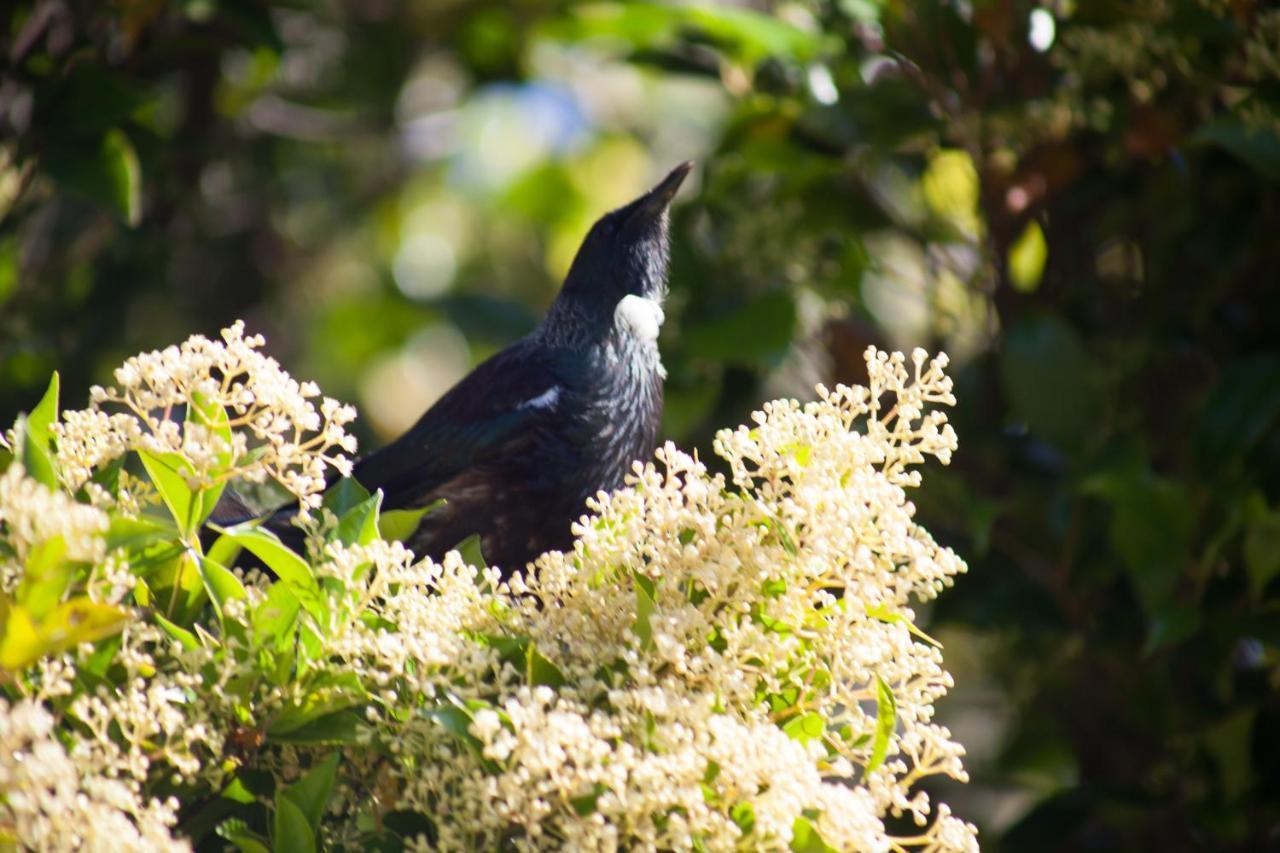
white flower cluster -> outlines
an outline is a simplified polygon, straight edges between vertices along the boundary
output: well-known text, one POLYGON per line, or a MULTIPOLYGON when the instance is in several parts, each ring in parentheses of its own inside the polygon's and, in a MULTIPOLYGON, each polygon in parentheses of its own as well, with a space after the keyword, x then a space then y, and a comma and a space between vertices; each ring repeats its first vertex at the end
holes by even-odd
POLYGON ((369 604, 398 629, 378 634, 355 622, 338 654, 382 678, 389 713, 374 716, 383 736, 405 759, 393 807, 421 809, 437 822, 440 847, 712 849, 787 848, 798 831, 815 831, 838 850, 977 849, 974 829, 916 788, 920 778, 941 773, 964 781, 961 746, 932 721, 935 702, 951 684, 937 647, 913 638, 909 602, 934 597, 965 565, 916 523, 904 489, 920 482, 912 467, 931 455, 946 461, 957 443, 944 415, 926 407, 953 401, 944 358, 889 356, 869 351, 870 388, 823 390, 815 403, 776 402, 756 415, 754 427, 720 433, 716 447, 731 465, 731 482, 669 445, 658 453, 658 464, 638 466, 629 488, 596 499, 593 516, 581 520, 573 552, 544 555, 531 575, 499 586, 454 561, 413 565, 363 552, 348 562, 372 561, 388 581, 369 604), (922 830, 909 838, 889 835, 884 818, 907 813, 922 830), (456 730, 459 714, 470 721, 465 737, 456 730))
POLYGON ((180 455, 193 485, 206 486, 240 476, 257 483, 271 477, 308 507, 318 507, 328 465, 348 475, 356 442, 344 427, 355 418, 355 408, 321 395, 315 383, 295 381, 271 358, 258 351, 265 342, 261 335, 245 336, 243 322, 237 321, 215 341, 196 334, 180 345, 131 357, 114 373, 118 387, 92 389, 90 410, 64 412, 61 422, 53 425, 60 474, 72 492, 84 485, 96 468, 132 449, 180 455), (173 417, 194 404, 206 414, 205 419, 188 416, 181 426, 173 417), (127 411, 107 414, 104 405, 120 406, 127 411))
POLYGON ((105 513, 91 506, 80 504, 64 493, 53 491, 27 475, 21 465, 13 463, 0 476, 0 536, 14 551, 12 562, 0 555, 0 591, 11 593, 21 576, 22 564, 35 546, 61 536, 67 559, 88 562, 101 561, 105 555, 104 535, 108 527, 108 519, 105 513))
MULTIPOLYGON (((936 596, 965 565, 917 524, 905 489, 919 485, 917 465, 932 455, 945 463, 956 446, 954 432, 931 406, 953 402, 944 359, 868 352, 870 388, 820 389, 816 403, 772 402, 746 427, 717 436, 728 478, 668 444, 617 493, 598 495, 576 527, 574 549, 542 556, 532 571, 503 583, 499 571, 468 566, 458 553, 422 562, 396 541, 314 548, 315 587, 238 573, 238 591, 221 600, 217 623, 179 634, 167 623, 129 622, 112 661, 113 679, 85 691, 77 677, 95 647, 41 660, 25 681, 30 699, 0 710, 0 820, 50 848, 94 847, 101 826, 131 850, 168 843, 177 807, 148 797, 162 787, 219 792, 245 763, 288 785, 331 746, 280 745, 271 727, 306 708, 362 713, 359 734, 348 738, 322 833, 327 842, 356 845, 362 829, 392 810, 420 812, 434 828, 415 842, 423 849, 784 849, 793 844, 860 850, 977 850, 976 830, 920 791, 919 780, 940 773, 963 781, 962 748, 933 719, 934 705, 951 684, 939 650, 916 631, 910 605, 936 596), (896 835, 886 821, 906 815, 919 829, 896 835), (57 814, 95 815, 55 826, 57 814), (59 708, 58 737, 46 708, 59 708)), ((188 393, 227 406, 237 427, 306 399, 303 388, 282 380, 275 391, 246 390, 264 369, 236 327, 219 343, 130 361, 120 391, 97 394, 128 407, 142 428, 121 446, 167 441, 164 414, 188 393)), ((128 587, 124 551, 101 553, 105 514, 34 485, 15 466, 0 479, 1 533, 19 549, 50 535, 52 518, 114 596, 128 587)), ((299 408, 273 436, 310 429, 322 457, 341 428, 325 405, 313 421, 299 408)), ((90 459, 98 446, 66 419, 58 438, 61 464, 90 459)), ((200 452, 223 453, 213 428, 163 446, 199 466, 200 452)), ((94 415, 81 420, 87 430, 128 430, 94 415)), ((312 539, 336 530, 331 513, 320 513, 312 539)), ((116 500, 112 515, 137 512, 116 500)))
POLYGON ((0 698, 0 832, 10 841, 17 841, 26 850, 77 850, 92 853, 157 850, 170 851, 190 849, 172 837, 169 829, 176 821, 177 801, 143 800, 134 785, 85 766, 56 739, 54 717, 40 704, 29 699, 10 704, 0 698))

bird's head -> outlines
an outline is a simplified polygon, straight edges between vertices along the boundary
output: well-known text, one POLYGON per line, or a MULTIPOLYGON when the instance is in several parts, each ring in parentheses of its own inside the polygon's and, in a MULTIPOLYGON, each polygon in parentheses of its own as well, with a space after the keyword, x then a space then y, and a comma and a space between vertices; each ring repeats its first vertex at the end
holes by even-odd
MULTIPOLYGON (((568 314, 610 324, 620 303, 629 297, 647 300, 660 312, 660 303, 665 296, 668 259, 668 208, 680 186, 693 167, 693 162, 685 162, 674 169, 651 190, 628 204, 603 216, 592 226, 576 255, 557 301, 557 306, 568 314)), ((560 313, 553 309, 552 317, 560 313)))

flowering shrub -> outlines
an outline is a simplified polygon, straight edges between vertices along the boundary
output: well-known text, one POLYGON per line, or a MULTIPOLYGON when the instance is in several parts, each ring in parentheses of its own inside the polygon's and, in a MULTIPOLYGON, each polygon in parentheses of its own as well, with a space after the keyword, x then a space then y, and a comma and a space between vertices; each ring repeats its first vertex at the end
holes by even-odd
POLYGON ((816 403, 771 402, 746 426, 716 438, 728 478, 669 445, 635 471, 628 488, 592 500, 570 553, 550 553, 507 579, 469 547, 438 562, 417 559, 400 542, 423 513, 387 511, 350 478, 323 492, 327 467, 348 474, 353 411, 290 379, 237 324, 222 335, 131 359, 116 372, 117 388, 93 390, 89 410, 57 414, 57 386, 5 436, 10 459, 0 487, 0 834, 39 849, 133 849, 233 845, 242 850, 571 848, 977 850, 975 830, 923 793, 919 781, 938 773, 965 780, 960 747, 931 716, 950 683, 938 646, 914 626, 911 603, 936 596, 965 566, 915 522, 908 494, 927 455, 947 463, 956 437, 935 405, 953 403, 945 358, 869 352, 870 388, 819 388, 816 403), (199 535, 230 479, 272 480, 304 506, 305 555, 249 522, 199 535), (252 552, 272 573, 234 568, 241 549, 252 552))

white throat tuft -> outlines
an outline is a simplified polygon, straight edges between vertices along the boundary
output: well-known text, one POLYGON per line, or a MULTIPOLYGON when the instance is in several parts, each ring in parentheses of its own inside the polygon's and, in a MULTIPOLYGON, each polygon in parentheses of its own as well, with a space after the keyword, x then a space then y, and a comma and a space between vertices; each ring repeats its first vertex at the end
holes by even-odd
POLYGON ((662 307, 654 300, 635 295, 626 295, 618 303, 615 310, 615 323, 620 330, 629 332, 640 341, 654 343, 656 342, 665 317, 662 307))

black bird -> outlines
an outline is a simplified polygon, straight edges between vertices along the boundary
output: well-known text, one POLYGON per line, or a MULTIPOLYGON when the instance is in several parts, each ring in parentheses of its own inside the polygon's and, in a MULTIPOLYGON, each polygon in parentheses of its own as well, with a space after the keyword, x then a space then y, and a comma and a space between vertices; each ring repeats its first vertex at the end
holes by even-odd
POLYGON ((437 558, 472 534, 479 534, 486 561, 510 573, 546 550, 567 548, 572 542, 570 527, 591 494, 620 487, 633 462, 653 453, 662 409, 664 371, 657 346, 668 267, 668 206, 694 164, 686 162, 676 168, 648 193, 597 220, 583 241, 557 298, 536 330, 481 364, 443 396, 400 439, 356 461, 354 476, 368 491, 383 490, 383 509, 424 507, 443 497, 446 503, 426 516, 408 543, 416 555, 437 558))

